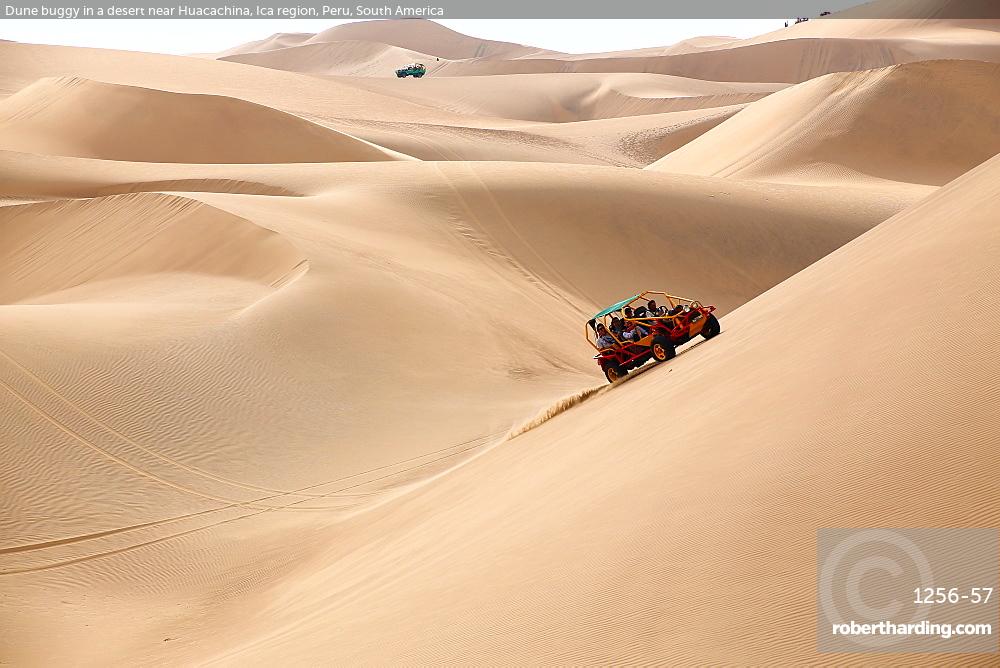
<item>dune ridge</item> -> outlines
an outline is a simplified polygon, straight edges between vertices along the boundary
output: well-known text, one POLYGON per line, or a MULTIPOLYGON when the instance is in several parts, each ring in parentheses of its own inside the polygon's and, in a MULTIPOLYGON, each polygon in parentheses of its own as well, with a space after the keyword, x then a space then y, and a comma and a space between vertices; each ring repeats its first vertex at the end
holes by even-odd
POLYGON ((204 162, 241 163, 361 161, 407 159, 401 155, 273 109, 221 96, 197 96, 95 82, 77 78, 43 79, 0 103, 0 147, 10 150, 130 161, 199 163, 204 162))
POLYGON ((0 260, 6 270, 0 288, 0 304, 56 303, 71 298, 68 291, 91 299, 111 297, 123 279, 158 275, 189 274, 226 277, 273 288, 285 282, 291 275, 306 269, 309 263, 292 245, 275 233, 204 204, 174 195, 144 193, 83 200, 70 200, 0 207, 0 221, 7 243, 0 260))
POLYGON ((275 69, 312 74, 351 76, 395 77, 395 70, 410 62, 434 62, 434 57, 414 51, 390 45, 371 42, 343 41, 310 43, 264 51, 254 51, 219 57, 219 60, 242 63, 275 69))
POLYGON ((835 72, 875 69, 903 63, 948 58, 998 62, 1000 11, 988 0, 930 0, 919 4, 880 0, 829 19, 815 20, 781 29, 775 20, 776 31, 744 40, 722 37, 688 39, 675 45, 609 53, 565 54, 532 47, 464 38, 433 22, 422 19, 399 21, 387 20, 343 24, 317 34, 278 34, 266 40, 242 45, 214 56, 226 59, 249 57, 255 65, 320 73, 312 47, 320 44, 353 62, 368 59, 368 65, 353 64, 350 71, 337 71, 339 64, 327 64, 326 74, 364 73, 373 76, 392 76, 391 64, 382 60, 386 52, 351 41, 372 42, 409 50, 414 54, 426 54, 431 77, 502 75, 506 74, 646 72, 718 81, 798 83, 835 72))
POLYGON ((543 49, 506 42, 475 38, 456 32, 436 22, 424 19, 383 19, 339 24, 318 33, 280 33, 263 40, 240 45, 223 52, 222 57, 251 53, 258 53, 315 44, 336 44, 342 42, 358 42, 379 43, 450 60, 489 57, 515 58, 547 52, 543 49))
POLYGON ((577 60, 553 58, 522 59, 510 61, 476 60, 445 63, 435 72, 436 76, 477 76, 550 72, 585 73, 637 72, 678 76, 697 79, 736 82, 798 83, 824 74, 889 66, 912 58, 896 44, 833 38, 802 38, 745 44, 737 42, 720 49, 658 56, 603 56, 577 60))
POLYGON ((1000 104, 1000 64, 965 61, 928 61, 857 73, 832 74, 798 85, 751 106, 743 112, 649 166, 653 169, 748 179, 807 182, 886 180, 941 186, 1000 152, 1000 124, 992 110, 1000 104))
POLYGON ((829 73, 875 69, 903 63, 948 58, 997 62, 1000 57, 1000 8, 989 0, 927 0, 914 3, 906 0, 876 0, 826 19, 816 19, 781 29, 776 22, 775 31, 745 40, 718 38, 692 46, 681 43, 673 48, 572 55, 558 54, 509 61, 471 60, 442 64, 438 76, 503 74, 534 72, 649 72, 713 80, 799 83, 829 73))
POLYGON ((629 72, 604 75, 587 73, 551 74, 522 74, 421 80, 418 85, 401 88, 398 82, 363 78, 354 84, 387 95, 396 95, 413 102, 441 107, 459 114, 524 121, 558 123, 603 119, 719 107, 756 101, 784 87, 783 85, 712 82, 680 77, 629 72))
POLYGON ((562 123, 526 123, 506 128, 489 128, 428 124, 349 121, 344 124, 355 135, 424 160, 485 160, 587 164, 644 167, 692 140, 740 111, 746 105, 732 105, 723 107, 562 123))

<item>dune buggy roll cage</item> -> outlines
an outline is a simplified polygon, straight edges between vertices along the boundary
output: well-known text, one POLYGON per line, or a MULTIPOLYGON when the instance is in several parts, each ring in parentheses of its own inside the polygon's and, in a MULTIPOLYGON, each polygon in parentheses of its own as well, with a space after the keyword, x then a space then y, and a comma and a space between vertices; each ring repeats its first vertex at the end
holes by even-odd
POLYGON ((595 314, 585 325, 585 335, 589 343, 598 351, 608 350, 597 346, 597 323, 603 324, 608 333, 620 347, 644 343, 646 338, 650 338, 649 333, 642 341, 622 340, 612 331, 610 325, 612 317, 619 317, 622 321, 645 325, 646 331, 651 331, 651 325, 655 322, 661 323, 673 330, 675 318, 682 313, 685 306, 691 309, 704 307, 700 301, 668 294, 664 292, 648 290, 616 303, 595 314), (668 307, 668 315, 642 315, 635 318, 634 311, 640 308, 645 309, 648 301, 657 301, 664 298, 667 303, 656 305, 668 307), (624 317, 624 310, 627 306, 633 309, 633 317, 624 317))

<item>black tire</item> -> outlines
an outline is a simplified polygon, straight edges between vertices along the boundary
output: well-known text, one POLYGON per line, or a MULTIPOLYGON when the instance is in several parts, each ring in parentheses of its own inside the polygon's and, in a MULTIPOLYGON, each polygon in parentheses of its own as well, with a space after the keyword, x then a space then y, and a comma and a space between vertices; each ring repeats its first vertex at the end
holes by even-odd
POLYGON ((706 322, 701 331, 701 335, 706 339, 710 339, 717 335, 721 332, 721 326, 717 318, 712 313, 707 316, 706 322))
POLYGON ((417 73, 413 75, 415 78, 422 78, 423 74, 419 73, 417 73))
POLYGON ((658 363, 667 361, 675 357, 676 353, 675 347, 670 340, 662 336, 657 336, 652 339, 650 347, 650 352, 654 360, 658 363))
POLYGON ((609 365, 603 369, 609 383, 613 383, 623 378, 627 375, 627 371, 623 367, 616 365, 609 365))

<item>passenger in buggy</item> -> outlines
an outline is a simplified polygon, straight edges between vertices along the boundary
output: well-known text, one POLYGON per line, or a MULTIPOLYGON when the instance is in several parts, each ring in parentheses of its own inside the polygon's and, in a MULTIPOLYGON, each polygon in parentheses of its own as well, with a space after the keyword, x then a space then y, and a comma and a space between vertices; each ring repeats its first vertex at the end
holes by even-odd
POLYGON ((598 324, 596 330, 597 338, 596 343, 599 349, 612 348, 617 347, 617 343, 614 337, 611 336, 606 327, 602 324, 598 324))
POLYGON ((661 307, 656 304, 655 300, 649 300, 647 303, 647 313, 651 316, 661 316, 666 314, 666 307, 661 307))

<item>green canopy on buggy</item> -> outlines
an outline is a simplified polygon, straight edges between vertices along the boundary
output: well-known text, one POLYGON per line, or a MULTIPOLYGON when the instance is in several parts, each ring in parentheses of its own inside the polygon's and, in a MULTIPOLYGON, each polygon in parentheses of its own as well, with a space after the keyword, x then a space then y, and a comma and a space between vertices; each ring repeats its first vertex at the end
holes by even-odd
POLYGON ((596 320, 613 312, 620 310, 625 306, 639 298, 642 293, 640 293, 616 303, 595 314, 592 319, 596 320))

